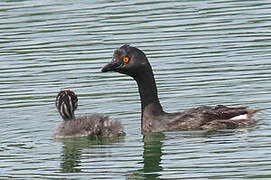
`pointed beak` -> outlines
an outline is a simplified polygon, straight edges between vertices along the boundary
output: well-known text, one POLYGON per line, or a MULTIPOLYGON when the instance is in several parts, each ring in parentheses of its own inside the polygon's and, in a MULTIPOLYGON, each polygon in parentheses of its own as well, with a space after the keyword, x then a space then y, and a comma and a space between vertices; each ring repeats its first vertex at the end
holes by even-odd
POLYGON ((113 59, 112 61, 103 67, 101 71, 103 72, 114 71, 119 67, 121 66, 121 63, 120 62, 113 59))

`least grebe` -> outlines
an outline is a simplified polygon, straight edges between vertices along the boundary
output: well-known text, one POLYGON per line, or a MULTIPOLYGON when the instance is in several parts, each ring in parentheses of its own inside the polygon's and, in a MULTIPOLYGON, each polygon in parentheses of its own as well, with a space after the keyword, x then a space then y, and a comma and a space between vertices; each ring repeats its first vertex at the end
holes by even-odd
POLYGON ((74 112, 77 108, 78 104, 78 100, 77 96, 73 91, 69 90, 63 90, 58 93, 56 100, 56 106, 59 113, 64 120, 58 127, 55 131, 54 136, 56 138, 61 138, 80 137, 84 136, 99 137, 112 137, 121 136, 125 134, 122 126, 120 122, 111 120, 107 117, 102 115, 96 114, 89 116, 75 117, 74 112))
POLYGON ((114 51, 113 60, 102 68, 102 72, 115 71, 132 77, 137 83, 141 101, 141 126, 143 131, 148 132, 173 131, 174 130, 197 130, 204 129, 208 130, 225 129, 251 126, 255 123, 252 118, 253 114, 260 109, 249 109, 246 107, 237 107, 235 108, 222 105, 210 106, 203 106, 186 110, 182 112, 170 113, 165 112, 162 107, 159 100, 155 81, 152 68, 145 54, 140 50, 138 48, 127 45, 123 45, 118 49, 114 51))

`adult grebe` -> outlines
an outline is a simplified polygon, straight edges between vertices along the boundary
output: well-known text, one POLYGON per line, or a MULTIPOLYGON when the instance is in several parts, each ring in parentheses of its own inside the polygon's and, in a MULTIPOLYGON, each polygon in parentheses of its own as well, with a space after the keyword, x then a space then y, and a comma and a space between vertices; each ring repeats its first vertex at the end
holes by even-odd
POLYGON ((249 109, 246 107, 242 107, 232 108, 221 105, 213 106, 203 106, 186 110, 182 112, 170 113, 164 112, 159 100, 155 81, 152 68, 145 54, 137 48, 127 45, 122 45, 119 49, 115 50, 112 61, 103 67, 102 72, 115 71, 132 77, 137 82, 141 101, 141 126, 143 131, 148 132, 173 131, 174 130, 195 130, 206 129, 211 130, 244 127, 253 125, 252 115, 260 109, 249 109))

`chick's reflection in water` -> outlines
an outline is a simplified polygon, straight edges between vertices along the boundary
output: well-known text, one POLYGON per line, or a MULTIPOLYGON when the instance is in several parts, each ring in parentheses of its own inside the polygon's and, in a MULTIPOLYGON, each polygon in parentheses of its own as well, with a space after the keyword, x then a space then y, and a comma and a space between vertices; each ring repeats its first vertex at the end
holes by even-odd
MULTIPOLYGON (((96 139, 88 137, 80 137, 82 138, 77 138, 59 139, 56 141, 61 141, 63 144, 63 148, 61 158, 61 165, 60 163, 61 172, 70 173, 77 173, 82 171, 82 155, 85 149, 91 149, 90 154, 83 154, 85 158, 90 158, 87 156, 91 156, 91 158, 101 158, 101 154, 97 155, 97 149, 106 148, 105 144, 106 145, 108 145, 116 143, 120 143, 124 141, 124 137, 106 138, 100 138, 96 139), (98 156, 100 157, 95 157, 98 156)), ((103 153, 104 158, 112 156, 112 154, 110 153, 103 153)))
POLYGON ((62 142, 64 143, 62 154, 61 167, 61 172, 70 172, 68 173, 77 172, 81 172, 80 166, 81 154, 81 147, 77 144, 81 141, 75 143, 70 140, 72 139, 66 139, 62 142))

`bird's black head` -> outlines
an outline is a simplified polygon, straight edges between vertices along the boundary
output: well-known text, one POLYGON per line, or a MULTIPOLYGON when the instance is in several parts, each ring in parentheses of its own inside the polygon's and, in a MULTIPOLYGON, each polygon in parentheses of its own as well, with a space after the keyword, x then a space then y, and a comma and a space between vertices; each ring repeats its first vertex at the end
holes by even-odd
POLYGON ((59 92, 56 98, 56 105, 57 109, 61 116, 62 116, 63 120, 69 120, 74 118, 74 111, 77 109, 78 103, 77 95, 72 91, 70 90, 63 90, 59 92))
POLYGON ((146 56, 142 51, 135 47, 134 47, 127 45, 123 45, 118 49, 114 51, 113 57, 112 61, 103 67, 102 72, 113 71, 129 75, 130 76, 134 77, 143 70, 143 71, 147 68, 151 68, 146 56))

